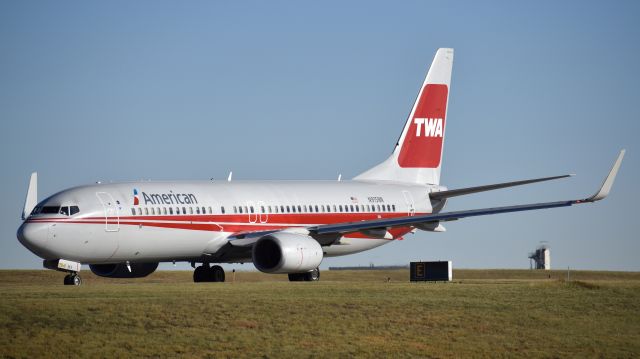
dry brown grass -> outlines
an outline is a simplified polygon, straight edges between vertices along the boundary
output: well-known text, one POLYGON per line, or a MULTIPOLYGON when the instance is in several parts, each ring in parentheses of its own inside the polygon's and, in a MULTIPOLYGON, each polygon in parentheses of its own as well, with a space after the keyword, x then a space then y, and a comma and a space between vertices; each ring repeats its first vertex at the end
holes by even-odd
POLYGON ((191 283, 191 272, 159 272, 140 280, 109 280, 82 273, 86 285, 79 287, 62 287, 60 273, 45 271, 0 271, 0 357, 6 357, 208 357, 513 357, 638 357, 640 349, 640 274, 615 272, 573 272, 572 277, 580 281, 565 283, 561 272, 552 272, 552 279, 544 277, 545 272, 456 270, 454 284, 409 283, 407 270, 395 271, 324 271, 319 283, 286 282, 286 276, 271 276, 253 272, 237 272, 235 283, 191 283))

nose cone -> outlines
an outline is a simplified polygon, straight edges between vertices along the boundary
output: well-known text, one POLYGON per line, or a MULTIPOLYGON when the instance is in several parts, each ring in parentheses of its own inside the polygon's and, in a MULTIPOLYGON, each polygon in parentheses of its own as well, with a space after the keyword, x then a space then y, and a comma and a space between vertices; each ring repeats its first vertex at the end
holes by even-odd
POLYGON ((20 243, 35 254, 46 259, 48 231, 48 225, 43 223, 34 223, 24 222, 19 228, 17 232, 17 237, 20 243))

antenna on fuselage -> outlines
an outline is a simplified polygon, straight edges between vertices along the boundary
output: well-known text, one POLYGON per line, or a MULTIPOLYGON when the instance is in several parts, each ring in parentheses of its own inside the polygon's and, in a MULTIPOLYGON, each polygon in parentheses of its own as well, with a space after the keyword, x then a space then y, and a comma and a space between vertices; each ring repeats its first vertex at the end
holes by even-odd
POLYGON ((340 183, 341 179, 341 174, 339 174, 338 177, 337 181, 339 181, 340 183))
POLYGON ((231 182, 233 173, 234 172, 230 171, 228 177, 228 182, 231 182))

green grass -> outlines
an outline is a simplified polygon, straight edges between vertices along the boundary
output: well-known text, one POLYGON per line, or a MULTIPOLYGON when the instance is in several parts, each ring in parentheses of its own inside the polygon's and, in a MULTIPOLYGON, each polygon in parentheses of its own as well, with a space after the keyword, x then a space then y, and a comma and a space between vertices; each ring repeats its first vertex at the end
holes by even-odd
POLYGON ((459 270, 454 272, 455 283, 409 283, 407 270, 389 271, 323 271, 319 283, 287 282, 285 276, 238 271, 234 283, 191 283, 191 272, 158 272, 145 279, 115 280, 99 278, 83 272, 84 285, 80 287, 61 286, 62 274, 49 271, 0 271, 0 357, 173 357, 177 356, 200 357, 411 357, 636 357, 640 355, 640 273, 572 271, 572 282, 564 282, 565 271, 459 270))

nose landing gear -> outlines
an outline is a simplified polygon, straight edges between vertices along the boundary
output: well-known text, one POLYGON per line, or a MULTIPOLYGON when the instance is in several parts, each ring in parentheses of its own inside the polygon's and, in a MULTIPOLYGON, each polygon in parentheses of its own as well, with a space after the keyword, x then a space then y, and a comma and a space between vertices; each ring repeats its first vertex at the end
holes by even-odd
POLYGON ((193 277, 194 282, 225 282, 225 274, 224 270, 221 266, 217 265, 210 267, 208 263, 202 265, 197 267, 194 272, 193 277))

